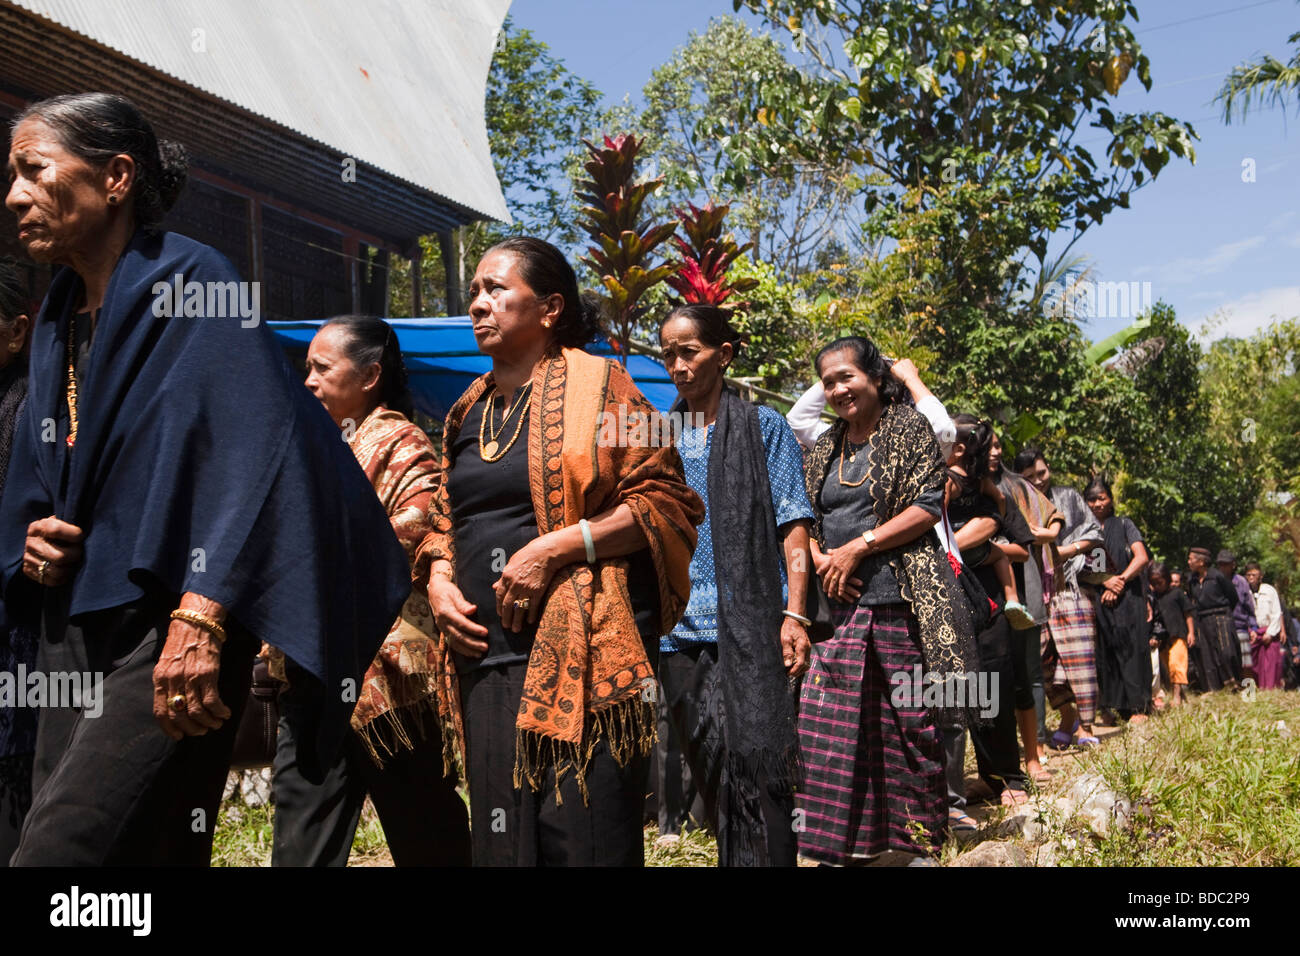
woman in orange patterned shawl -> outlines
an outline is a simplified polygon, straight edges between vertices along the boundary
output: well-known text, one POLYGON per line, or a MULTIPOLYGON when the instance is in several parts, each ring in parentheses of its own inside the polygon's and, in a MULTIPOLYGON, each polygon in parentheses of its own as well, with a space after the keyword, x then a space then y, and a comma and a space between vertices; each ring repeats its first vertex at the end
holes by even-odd
MULTIPOLYGON (((291 684, 281 697, 282 715, 274 776, 276 804, 273 861, 275 865, 345 865, 366 793, 373 799, 396 865, 469 865, 468 816, 454 776, 444 772, 437 712, 437 689, 432 616, 422 587, 415 587, 363 679, 351 720, 354 733, 320 784, 305 778, 294 760, 293 737, 302 730, 299 716, 311 703, 294 699, 300 689, 291 684)), ((395 334, 385 321, 363 316, 343 316, 325 322, 309 347, 307 384, 338 425, 382 503, 397 537, 411 559, 430 529, 429 511, 440 477, 436 451, 426 434, 407 417, 412 413, 406 375, 395 334)))
POLYGON ((475 381, 448 414, 443 442, 443 479, 432 506, 433 528, 416 557, 418 580, 425 580, 439 635, 443 721, 449 752, 461 748, 469 787, 474 865, 638 865, 643 862, 642 827, 647 761, 654 740, 657 636, 671 630, 688 600, 690 562, 704 505, 687 484, 670 434, 621 366, 580 350, 598 330, 579 300, 576 277, 560 251, 540 240, 514 237, 492 248, 480 261, 469 292, 478 347, 493 358, 493 371, 475 381))

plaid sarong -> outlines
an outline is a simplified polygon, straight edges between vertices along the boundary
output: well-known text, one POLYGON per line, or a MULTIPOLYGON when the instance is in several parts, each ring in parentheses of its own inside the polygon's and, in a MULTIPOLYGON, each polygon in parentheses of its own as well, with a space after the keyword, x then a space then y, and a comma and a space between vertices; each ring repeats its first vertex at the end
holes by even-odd
POLYGON ((1064 704, 1073 703, 1077 706, 1079 723, 1091 724, 1095 717, 1098 688, 1095 658, 1096 632, 1095 611, 1091 600, 1079 591, 1065 589, 1052 598, 1047 628, 1042 629, 1042 662, 1044 686, 1049 701, 1058 711, 1064 704))
POLYGON ((835 636, 813 646, 810 667, 802 682, 798 732, 806 780, 798 801, 803 829, 799 834, 799 854, 824 863, 842 864, 890 850, 922 854, 941 843, 946 826, 945 781, 941 740, 928 710, 920 701, 897 707, 891 700, 891 675, 906 674, 910 678, 916 665, 925 668, 917 623, 907 605, 835 608, 835 636))

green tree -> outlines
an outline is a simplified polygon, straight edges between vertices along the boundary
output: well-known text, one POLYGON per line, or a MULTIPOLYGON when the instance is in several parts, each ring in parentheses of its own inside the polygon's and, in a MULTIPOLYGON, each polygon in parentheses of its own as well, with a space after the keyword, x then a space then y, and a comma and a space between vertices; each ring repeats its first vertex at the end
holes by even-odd
POLYGON ((1209 433, 1215 444, 1230 451, 1228 468, 1252 481, 1259 490, 1252 507, 1224 536, 1224 543, 1236 550, 1243 560, 1257 560, 1293 604, 1300 599, 1300 457, 1300 317, 1275 322, 1246 338, 1226 338, 1215 342, 1206 355, 1203 388, 1209 411, 1209 433))
POLYGON ((993 414, 1007 426, 1029 413, 1049 430, 1067 434, 1079 461, 1110 454, 1106 432, 1087 433, 1091 423, 1121 416, 1084 354, 1086 343, 1073 316, 1046 313, 1040 302, 1054 263, 1048 259, 1048 239, 1063 232, 1062 258, 1088 228, 1129 203, 1132 192, 1149 184, 1173 156, 1193 158, 1191 127, 1161 113, 1115 113, 1108 105, 1131 73, 1149 89, 1151 66, 1132 33, 1135 6, 1101 0, 913 4, 910 0, 867 0, 851 4, 814 0, 734 0, 789 35, 817 69, 794 69, 764 83, 746 108, 755 121, 727 141, 729 185, 745 189, 750 168, 769 168, 799 157, 820 163, 861 162, 870 171, 862 186, 872 240, 887 244, 872 295, 877 326, 908 330, 911 347, 935 354, 935 374, 957 405, 993 414), (1106 140, 1104 157, 1094 157, 1086 142, 1099 134, 1106 140))
POLYGON ((1154 553, 1180 564, 1191 546, 1219 546, 1231 528, 1250 512, 1260 488, 1256 477, 1239 466, 1239 445, 1222 441, 1210 433, 1210 402, 1202 387, 1203 350, 1187 327, 1178 322, 1174 310, 1163 302, 1153 308, 1147 325, 1115 364, 1112 374, 1130 376, 1136 393, 1136 426, 1124 434, 1118 450, 1122 481, 1122 506, 1140 527, 1154 553))
MULTIPOLYGON (((840 242, 860 243, 860 172, 851 160, 826 161, 802 156, 781 156, 762 162, 756 154, 727 150, 727 144, 754 123, 752 107, 764 84, 780 83, 794 71, 778 42, 768 34, 757 34, 735 16, 713 19, 704 33, 692 33, 688 42, 654 72, 642 91, 646 106, 636 122, 646 139, 646 157, 656 163, 672 201, 690 200, 698 205, 730 203, 737 231, 753 245, 753 257, 773 263, 782 274, 792 279, 807 267, 821 246, 840 234, 840 242), (733 195, 727 184, 743 175, 747 188, 733 195)), ((814 84, 813 78, 800 73, 801 82, 814 84)))

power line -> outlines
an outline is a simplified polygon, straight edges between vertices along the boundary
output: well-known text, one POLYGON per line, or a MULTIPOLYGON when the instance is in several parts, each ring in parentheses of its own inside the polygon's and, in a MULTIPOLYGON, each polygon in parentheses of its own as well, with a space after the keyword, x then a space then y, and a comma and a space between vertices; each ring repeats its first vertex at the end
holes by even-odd
POLYGON ((1137 29, 1132 32, 1136 33, 1147 33, 1220 16, 1244 11, 1250 9, 1279 2, 1279 0, 1258 0, 1258 2, 1212 12, 1154 26, 1137 29))

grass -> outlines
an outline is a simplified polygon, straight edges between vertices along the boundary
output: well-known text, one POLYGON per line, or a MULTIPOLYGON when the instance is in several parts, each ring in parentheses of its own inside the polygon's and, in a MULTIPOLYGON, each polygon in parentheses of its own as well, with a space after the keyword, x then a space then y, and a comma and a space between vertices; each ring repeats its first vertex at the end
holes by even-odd
MULTIPOLYGON (((212 865, 223 867, 270 867, 274 808, 269 806, 248 807, 236 797, 222 803, 214 839, 212 865)), ((372 803, 368 798, 363 807, 348 862, 348 866, 392 866, 392 860, 382 828, 372 803)))
POLYGON ((1294 866, 1300 863, 1300 694, 1293 692, 1257 692, 1253 700, 1227 693, 1207 695, 1124 733, 1100 751, 1078 761, 1078 772, 1098 772, 1112 790, 1129 800, 1135 809, 1129 826, 1113 828, 1105 837, 1073 834, 1073 840, 1063 842, 1062 864, 1107 866, 1294 866))
MULTIPOLYGON (((1058 772, 1037 801, 1045 833, 1037 843, 1023 846, 1030 861, 1043 857, 1048 846, 1057 865, 1124 866, 1300 866, 1300 693, 1272 691, 1257 692, 1253 700, 1226 693, 1193 697, 1187 705, 1106 737, 1100 749, 1052 760, 1058 772), (1086 773, 1099 774, 1111 790, 1128 800, 1134 809, 1129 824, 1098 837, 1077 818, 1065 818, 1053 800, 1086 773)), ((213 866, 268 866, 270 861, 273 809, 245 806, 237 799, 223 803, 214 840, 213 866)), ((716 842, 706 833, 694 830, 670 845, 658 846, 655 826, 645 828, 647 867, 713 867, 717 860, 716 842)), ((391 859, 373 805, 366 801, 349 862, 349 866, 391 866, 391 859)), ((1000 839, 997 826, 1008 816, 1003 807, 988 809, 978 836, 968 843, 947 842, 941 858, 945 863, 981 842, 1000 839)), ((967 747, 967 776, 974 776, 972 748, 967 747)))
POLYGON ((717 843, 706 831, 694 830, 682 834, 680 841, 664 846, 657 845, 658 832, 657 827, 652 825, 645 828, 645 863, 647 867, 715 867, 717 863, 717 843))

